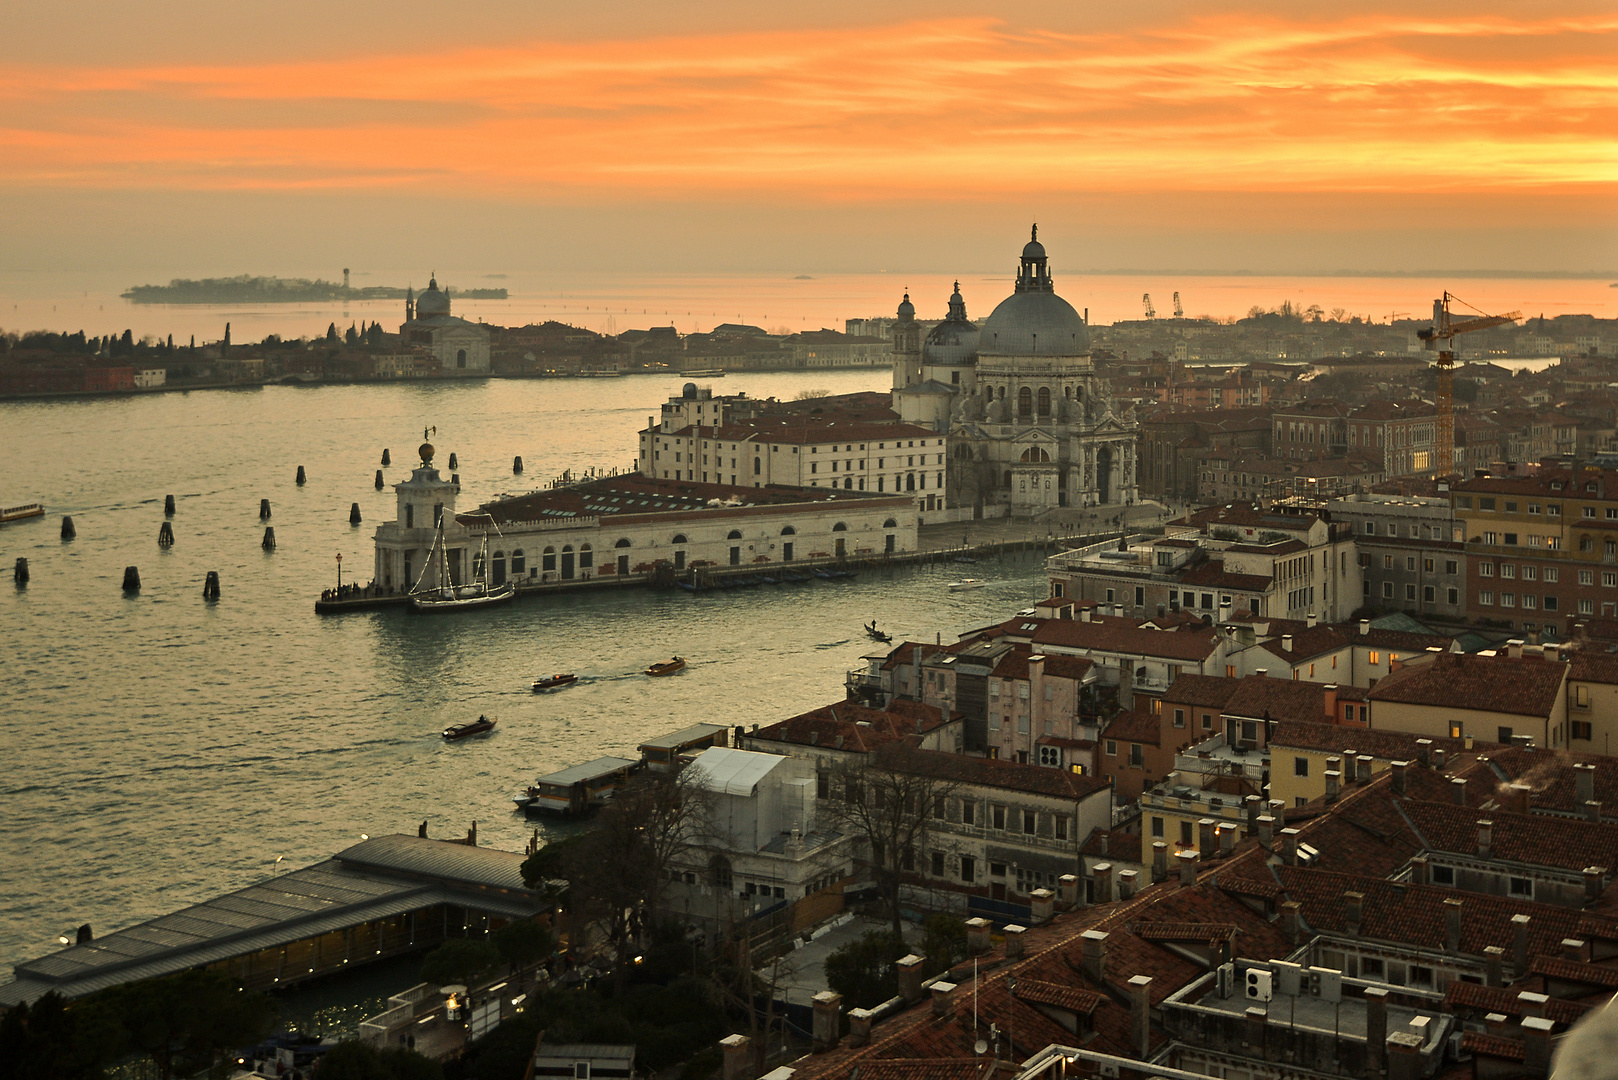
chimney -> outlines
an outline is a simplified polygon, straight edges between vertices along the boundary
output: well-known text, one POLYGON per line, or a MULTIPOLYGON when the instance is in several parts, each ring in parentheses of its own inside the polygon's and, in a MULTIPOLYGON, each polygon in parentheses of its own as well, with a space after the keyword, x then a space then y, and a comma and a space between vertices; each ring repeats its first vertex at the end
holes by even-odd
POLYGON ((1492 855, 1492 820, 1483 819, 1476 822, 1477 833, 1476 846, 1476 855, 1482 859, 1490 859, 1492 855))
POLYGON ((1445 899, 1443 903, 1445 914, 1445 951, 1449 953, 1458 953, 1460 949, 1463 901, 1458 898, 1451 897, 1445 899))
POLYGON ((1492 1012, 1486 1014, 1484 1018, 1487 1032, 1494 1035, 1505 1035, 1510 1020, 1504 1013, 1492 1012))
POLYGON ((1343 894, 1345 905, 1345 919, 1349 935, 1358 936, 1363 918, 1363 893, 1349 891, 1343 894))
POLYGON ((1408 1031, 1397 1031, 1388 1035, 1385 1040, 1388 1080, 1418 1080, 1423 1075, 1421 1052, 1423 1037, 1408 1031))
POLYGON ((1267 851, 1272 848, 1274 840, 1274 818, 1266 814, 1260 816, 1257 820, 1258 824, 1257 833, 1261 844, 1267 851))
POLYGON ((991 923, 986 919, 980 917, 967 920, 965 924, 967 932, 967 943, 969 955, 978 956, 988 952, 991 947, 991 923))
POLYGON ((1325 785, 1325 798, 1328 803, 1337 801, 1340 793, 1340 787, 1341 771, 1336 769, 1329 769, 1324 773, 1325 785))
POLYGON ((1245 1011, 1245 1018, 1243 1040, 1243 1047, 1249 1055, 1257 1057, 1263 1054, 1267 1024, 1267 1008, 1262 1006, 1248 1006, 1245 1011))
POLYGON ((1388 990, 1380 985, 1364 988, 1363 995, 1366 1009, 1367 1039, 1367 1048, 1366 1074, 1376 1076, 1381 1071, 1385 1049, 1387 1018, 1387 1004, 1388 990))
POLYGON ((1110 903, 1113 898, 1113 867, 1111 863, 1097 863, 1091 869, 1094 884, 1093 889, 1096 904, 1102 904, 1110 903))
POLYGON ((1522 991, 1517 994, 1520 1016, 1545 1016, 1549 999, 1548 995, 1529 991, 1522 991))
POLYGON ((1071 874, 1065 874, 1058 879, 1058 905, 1064 910, 1070 910, 1078 906, 1078 876, 1071 874))
POLYGON ((1119 900, 1126 900, 1131 898, 1135 895, 1138 877, 1138 872, 1134 870, 1124 870, 1117 873, 1117 888, 1119 900))
POLYGON ((1298 829, 1288 827, 1281 830, 1281 845, 1282 849, 1281 856, 1283 864, 1289 866, 1296 865, 1298 838, 1300 834, 1298 829))
POLYGON ((1193 850, 1178 852, 1180 887, 1188 887, 1195 884, 1199 868, 1200 858, 1198 852, 1193 850))
POLYGON ((1531 920, 1527 914, 1518 914, 1511 918, 1513 929, 1513 964, 1516 978, 1521 978, 1528 973, 1529 958, 1528 945, 1528 930, 1531 920))
POLYGON ((1357 755, 1354 760, 1357 782, 1362 783, 1369 783, 1372 777, 1372 767, 1375 759, 1370 755, 1357 755))
POLYGON ((1433 740, 1426 738, 1416 739, 1417 753, 1417 760, 1420 766, 1424 768, 1431 767, 1431 752, 1433 740))
POLYGON ((1432 751, 1435 770, 1442 772, 1444 769, 1446 761, 1446 750, 1441 747, 1435 746, 1432 751))
POLYGON ((1008 960, 1014 960, 1021 959, 1024 954, 1024 937, 1027 928, 1017 924, 1009 924, 1004 927, 1005 955, 1008 960))
POLYGON ((1507 642, 1507 657, 1513 659, 1521 659, 1523 654, 1523 648, 1525 643, 1523 639, 1512 639, 1507 642))
POLYGON ((1267 668, 1257 668, 1255 671, 1255 676, 1261 678, 1267 676, 1267 668))
POLYGON ((1315 612, 1311 611, 1306 615, 1306 627, 1312 629, 1316 627, 1318 623, 1318 618, 1315 612))
POLYGON ((1467 779, 1460 777, 1452 777, 1450 782, 1453 795, 1453 802, 1457 805, 1466 806, 1466 793, 1467 779))
POLYGON ((952 995, 956 988, 956 984, 941 980, 933 983, 931 987, 932 1013, 937 1017, 944 1017, 949 1015, 952 995))
POLYGON ((874 1014, 871 1010, 860 1008, 854 1008, 848 1013, 850 1026, 849 1039, 849 1045, 853 1047, 861 1047, 869 1043, 874 1014))
POLYGON ((1090 607, 1086 606, 1081 611, 1081 621, 1087 623, 1092 622, 1092 612, 1090 607))
POLYGON ((1245 827, 1247 836, 1255 835, 1257 831, 1258 818, 1263 813, 1263 801, 1258 795, 1249 795, 1244 800, 1245 827))
POLYGON ((1391 785, 1393 793, 1400 796, 1406 795, 1406 785, 1405 772, 1409 763, 1405 761, 1392 761, 1389 766, 1392 776, 1391 785))
POLYGON ((1554 1023, 1546 1017, 1525 1017, 1521 1022, 1524 1051, 1524 1072, 1532 1077, 1546 1077, 1550 1075, 1551 1059, 1550 1038, 1554 1023))
POLYGON ((1572 766, 1575 782, 1575 803, 1582 808, 1587 803, 1595 800, 1595 788, 1594 784, 1596 770, 1593 765, 1584 763, 1576 763, 1572 766))
POLYGON ((1143 975, 1134 975, 1128 982, 1130 1000, 1131 1046, 1137 1057, 1144 1061, 1149 1056, 1150 1046, 1150 986, 1153 978, 1143 975))
POLYGON ((1590 963, 1591 959, 1589 946, 1587 941, 1574 938, 1566 938, 1561 941, 1561 945, 1564 958, 1574 963, 1590 963))
POLYGON ((1030 895, 1031 921, 1037 925, 1049 922, 1054 914, 1054 893, 1047 889, 1036 889, 1030 895))
POLYGON ((909 954, 896 962, 899 995, 906 1003, 914 1003, 922 998, 923 965, 924 961, 920 955, 909 954))
POLYGON ((1547 643, 1542 646, 1542 655, 1545 660, 1552 662, 1558 662, 1560 652, 1558 644, 1553 643, 1547 643))
POLYGON ((722 1080, 754 1080, 753 1059, 748 1036, 739 1034, 733 1034, 719 1041, 722 1051, 722 1080))
POLYGON ((1336 684, 1328 684, 1323 691, 1323 710, 1328 723, 1337 721, 1338 705, 1338 688, 1336 684))
POLYGON ((1198 853, 1205 858, 1212 858, 1215 850, 1215 832, 1216 822, 1210 818, 1201 818, 1198 823, 1198 853))
POLYGON ((1530 812, 1531 804, 1531 789, 1529 785, 1517 783, 1508 786, 1508 807, 1512 812, 1525 814, 1530 812))
POLYGON ((1099 855, 1108 856, 1109 833, 1107 831, 1098 829, 1095 834, 1097 838, 1099 849, 1099 855))
POLYGON ((1603 890, 1606 868, 1597 866, 1588 866, 1583 869, 1584 890, 1586 903, 1598 900, 1603 890))
POLYGON ((816 994, 812 998, 813 1011, 812 1032, 814 1052, 826 1052, 836 1047, 840 1037, 840 1017, 841 995, 827 989, 816 994))
POLYGON ((1090 930, 1081 934, 1082 944, 1081 968, 1085 975, 1095 983, 1104 983, 1105 958, 1106 958, 1108 934, 1102 931, 1090 930))
POLYGON ((1152 845, 1153 849, 1152 876, 1153 882, 1161 882, 1167 879, 1168 873, 1167 852, 1168 844, 1163 841, 1154 841, 1152 845))
POLYGON ((1601 818, 1603 803, 1596 800, 1589 800, 1582 803, 1582 805, 1586 819, 1592 823, 1600 824, 1601 818))
POLYGON ((1302 935, 1301 918, 1301 905, 1298 901, 1287 900, 1280 905, 1281 909, 1280 919, 1283 931, 1288 942, 1293 945, 1300 944, 1302 935))
POLYGON ((1291 634, 1284 634, 1282 637, 1282 651, 1290 654, 1293 650, 1293 645, 1294 639, 1291 634))
POLYGON ((1368 636, 1370 631, 1370 619, 1363 619, 1359 621, 1359 633, 1363 636, 1368 636))
POLYGON ((1217 830, 1220 856, 1228 857, 1233 854, 1237 836, 1238 826, 1230 822, 1223 822, 1218 825, 1217 830))
POLYGON ((1485 963, 1485 985, 1492 987, 1499 987, 1503 985, 1503 960, 1505 952, 1504 948, 1493 945, 1484 947, 1485 963))
POLYGON ((1411 870, 1410 879, 1412 883, 1419 885, 1431 885, 1428 869, 1428 858, 1424 856, 1414 856, 1409 861, 1411 870))

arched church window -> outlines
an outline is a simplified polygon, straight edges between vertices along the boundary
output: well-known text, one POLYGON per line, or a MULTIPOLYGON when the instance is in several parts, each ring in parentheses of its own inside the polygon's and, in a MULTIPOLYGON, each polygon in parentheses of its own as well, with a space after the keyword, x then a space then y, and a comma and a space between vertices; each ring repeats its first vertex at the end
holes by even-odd
POLYGON ((1047 417, 1051 415, 1051 393, 1049 387, 1040 387, 1038 391, 1038 415, 1042 417, 1047 417))
POLYGON ((1026 418, 1033 416, 1033 397, 1032 390, 1025 386, 1019 389, 1018 398, 1018 416, 1026 418))
POLYGON ((465 349, 457 350, 457 368, 466 368, 467 354, 465 349))

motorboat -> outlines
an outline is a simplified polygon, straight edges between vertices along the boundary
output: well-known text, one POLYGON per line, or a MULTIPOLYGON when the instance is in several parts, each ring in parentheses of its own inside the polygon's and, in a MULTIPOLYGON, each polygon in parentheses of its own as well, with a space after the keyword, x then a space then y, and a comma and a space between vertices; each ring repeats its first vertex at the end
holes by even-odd
POLYGON ((539 679, 532 684, 533 691, 539 692, 571 685, 578 681, 578 675, 571 673, 561 673, 545 678, 539 679))
POLYGON ((477 721, 459 725, 452 726, 443 730, 442 737, 446 740, 455 740, 492 731, 496 724, 496 720, 480 715, 477 721))
POLYGON ((951 591, 961 591, 980 588, 984 586, 986 582, 981 579, 969 578, 964 578, 949 583, 947 588, 951 591))
POLYGON ((683 658, 676 656, 667 662, 655 663, 644 670, 646 675, 655 677, 670 676, 682 671, 686 666, 686 662, 683 658))

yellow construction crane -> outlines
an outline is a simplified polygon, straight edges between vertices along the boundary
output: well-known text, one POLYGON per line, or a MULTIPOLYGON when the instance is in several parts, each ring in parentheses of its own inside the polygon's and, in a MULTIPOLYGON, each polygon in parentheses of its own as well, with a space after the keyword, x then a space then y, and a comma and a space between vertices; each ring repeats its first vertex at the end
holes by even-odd
POLYGON ((1183 309, 1179 292, 1175 291, 1173 295, 1174 316, 1176 319, 1183 318, 1183 309))
POLYGON ((1436 361, 1437 381, 1435 429, 1435 477, 1445 477, 1454 471, 1453 339, 1456 335, 1514 322, 1522 318, 1520 311, 1498 316, 1483 316, 1461 321, 1453 321, 1450 312, 1451 301, 1463 303, 1446 291, 1440 299, 1433 301, 1433 326, 1416 332, 1426 350, 1439 353, 1436 361))
POLYGON ((1156 312, 1151 300, 1149 292, 1143 295, 1143 303, 1145 311, 1145 316, 1147 320, 1155 319, 1156 312))

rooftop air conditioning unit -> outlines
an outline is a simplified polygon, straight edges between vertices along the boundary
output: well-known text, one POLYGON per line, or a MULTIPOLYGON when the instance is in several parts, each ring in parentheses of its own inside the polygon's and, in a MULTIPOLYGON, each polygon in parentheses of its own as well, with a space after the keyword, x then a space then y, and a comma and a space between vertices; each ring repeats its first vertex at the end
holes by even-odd
POLYGON ((1236 975, 1234 963, 1224 963, 1217 968, 1216 977, 1216 985, 1219 998, 1229 999, 1235 991, 1236 975))
POLYGON ((1272 973, 1265 969, 1253 967, 1245 970, 1245 995, 1248 1000, 1269 1002, 1272 998, 1272 973))
POLYGON ((1320 859, 1320 851, 1305 843, 1299 843, 1297 850, 1297 855, 1298 861, 1301 865, 1308 866, 1312 865, 1320 859))

